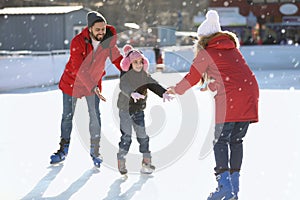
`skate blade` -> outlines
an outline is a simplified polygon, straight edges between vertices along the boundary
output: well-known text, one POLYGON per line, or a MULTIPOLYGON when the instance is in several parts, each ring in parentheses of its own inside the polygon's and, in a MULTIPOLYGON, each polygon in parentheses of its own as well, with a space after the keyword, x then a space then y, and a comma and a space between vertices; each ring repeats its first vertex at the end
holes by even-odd
POLYGON ((121 177, 123 180, 127 180, 128 178, 127 172, 126 174, 120 174, 123 176, 121 177))
POLYGON ((94 168, 100 169, 102 164, 102 162, 100 163, 92 163, 94 164, 94 168))
POLYGON ((50 162, 50 165, 53 166, 58 166, 63 164, 64 162, 64 160, 57 162, 50 162))
POLYGON ((94 167, 99 168, 100 168, 103 161, 102 159, 100 162, 97 162, 93 161, 94 167))
POLYGON ((101 164, 97 165, 98 164, 94 164, 94 167, 98 169, 101 167, 101 164))
POLYGON ((126 172, 124 171, 119 171, 121 175, 126 175, 127 174, 127 170, 126 172))
MULTIPOLYGON (((236 197, 237 196, 234 196, 228 199, 229 200, 237 200, 236 197)), ((219 200, 227 200, 226 197, 223 197, 219 200)))
POLYGON ((46 168, 49 169, 59 169, 63 167, 64 165, 64 163, 54 163, 56 164, 51 164, 46 168))
POLYGON ((91 169, 93 172, 94 173, 96 174, 102 172, 99 170, 101 169, 95 166, 94 165, 91 169))
POLYGON ((234 195, 233 197, 228 200, 237 200, 236 196, 234 195))
POLYGON ((152 174, 154 170, 152 169, 142 167, 140 171, 140 173, 145 174, 152 174))

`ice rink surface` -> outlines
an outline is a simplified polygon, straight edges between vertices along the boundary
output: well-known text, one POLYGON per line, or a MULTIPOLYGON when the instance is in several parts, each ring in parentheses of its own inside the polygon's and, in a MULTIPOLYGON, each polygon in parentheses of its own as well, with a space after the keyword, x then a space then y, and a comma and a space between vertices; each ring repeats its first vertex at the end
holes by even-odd
MULTIPOLYGON (((150 176, 140 175, 138 171, 141 164, 141 156, 138 151, 138 146, 134 137, 127 161, 129 171, 128 178, 124 179, 116 169, 117 165, 116 154, 120 135, 116 105, 116 100, 118 92, 118 79, 103 81, 103 93, 108 100, 106 103, 101 102, 102 135, 101 146, 104 162, 99 171, 95 169, 89 154, 88 140, 89 134, 87 129, 88 119, 84 99, 79 100, 76 110, 69 155, 63 164, 54 167, 49 164, 51 154, 58 149, 62 108, 62 98, 61 91, 55 86, 44 88, 31 88, 13 91, 0 95, 1 124, 0 129, 0 155, 2 159, 0 167, 0 199, 10 200, 19 199, 48 199, 131 200, 162 200, 173 199, 204 200, 217 186, 214 175, 214 158, 211 149, 211 143, 206 143, 209 137, 212 115, 212 107, 213 101, 208 92, 200 92, 197 86, 182 96, 177 96, 173 101, 163 103, 162 99, 150 92, 145 112, 146 118, 147 131, 150 136, 150 146, 153 157, 153 164, 157 166, 157 170, 150 176)), ((259 122, 251 125, 244 141, 244 159, 241 174, 240 192, 239 197, 243 200, 263 199, 268 200, 290 200, 299 199, 300 160, 299 135, 300 107, 300 83, 298 70, 284 71, 271 71, 255 72, 260 85, 259 122)), ((158 73, 153 75, 160 83, 166 87, 176 83, 184 75, 158 73)))

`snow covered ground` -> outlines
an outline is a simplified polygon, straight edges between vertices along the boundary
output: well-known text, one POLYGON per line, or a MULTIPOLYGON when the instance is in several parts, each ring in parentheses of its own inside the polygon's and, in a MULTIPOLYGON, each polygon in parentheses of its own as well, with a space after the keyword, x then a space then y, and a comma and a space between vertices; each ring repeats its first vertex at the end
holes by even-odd
MULTIPOLYGON (((116 153, 120 135, 116 105, 118 89, 118 80, 105 80, 103 89, 108 102, 101 102, 102 132, 102 153, 105 161, 99 171, 94 168, 88 150, 87 112, 84 99, 80 100, 76 109, 72 139, 68 157, 62 165, 51 166, 49 157, 58 147, 62 106, 62 96, 56 85, 49 87, 17 90, 9 93, 0 94, 1 123, 0 130, 0 155, 1 159, 0 174, 0 199, 10 200, 19 199, 64 199, 147 200, 158 200, 174 199, 203 200, 216 188, 216 181, 213 173, 214 161, 210 143, 205 142, 209 136, 212 119, 212 100, 207 92, 201 92, 195 87, 182 96, 178 96, 173 101, 163 103, 161 99, 150 92, 146 113, 147 132, 151 136, 150 145, 153 155, 153 162, 157 167, 157 171, 151 176, 140 175, 138 172, 142 156, 138 153, 138 143, 134 140, 127 160, 129 171, 128 179, 124 179, 117 171, 116 153)), ((250 126, 248 133, 244 141, 244 160, 241 175, 241 183, 240 200, 262 199, 267 200, 290 200, 299 199, 300 160, 299 135, 300 108, 299 71, 282 71, 256 72, 261 87, 260 94, 260 122, 250 126)), ((166 86, 173 85, 181 78, 183 74, 166 74, 157 73, 152 76, 166 86)))

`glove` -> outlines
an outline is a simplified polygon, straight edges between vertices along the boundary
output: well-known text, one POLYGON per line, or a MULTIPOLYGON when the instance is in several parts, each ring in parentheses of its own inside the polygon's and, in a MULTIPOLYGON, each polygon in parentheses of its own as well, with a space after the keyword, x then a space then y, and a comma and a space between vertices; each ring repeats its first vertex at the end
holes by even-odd
POLYGON ((163 96, 163 102, 167 101, 165 100, 169 101, 173 99, 174 97, 167 93, 164 93, 163 96))
POLYGON ((137 101, 137 100, 142 99, 146 98, 144 97, 146 96, 139 94, 141 93, 136 92, 132 92, 134 93, 131 93, 131 97, 133 98, 135 104, 137 101))

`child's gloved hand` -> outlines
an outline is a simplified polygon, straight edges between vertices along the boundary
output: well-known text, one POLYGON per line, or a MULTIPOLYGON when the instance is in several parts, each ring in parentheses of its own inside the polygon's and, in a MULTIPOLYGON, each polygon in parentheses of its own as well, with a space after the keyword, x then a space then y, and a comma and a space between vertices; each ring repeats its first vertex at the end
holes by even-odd
POLYGON ((139 94, 141 93, 136 92, 132 92, 134 93, 131 93, 131 96, 136 104, 137 100, 142 99, 146 98, 144 97, 146 96, 139 94))
POLYGON ((167 101, 165 100, 169 101, 173 99, 174 97, 167 93, 164 93, 163 96, 163 102, 167 101))

